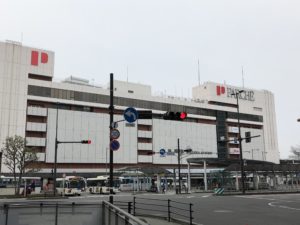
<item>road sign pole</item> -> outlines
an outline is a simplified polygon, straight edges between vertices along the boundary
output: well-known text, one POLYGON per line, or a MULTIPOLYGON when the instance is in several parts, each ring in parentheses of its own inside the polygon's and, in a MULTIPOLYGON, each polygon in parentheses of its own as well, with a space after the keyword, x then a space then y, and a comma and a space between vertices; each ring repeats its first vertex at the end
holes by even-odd
MULTIPOLYGON (((109 183, 110 189, 110 195, 109 200, 112 205, 113 203, 113 152, 111 148, 111 144, 110 144, 113 139, 112 138, 110 134, 110 136, 109 146, 110 156, 110 179, 109 183)), ((113 73, 111 73, 110 76, 110 104, 109 108, 110 120, 110 132, 111 134, 112 128, 113 130, 112 126, 114 114, 114 110, 113 97, 114 97, 113 92, 113 73)))

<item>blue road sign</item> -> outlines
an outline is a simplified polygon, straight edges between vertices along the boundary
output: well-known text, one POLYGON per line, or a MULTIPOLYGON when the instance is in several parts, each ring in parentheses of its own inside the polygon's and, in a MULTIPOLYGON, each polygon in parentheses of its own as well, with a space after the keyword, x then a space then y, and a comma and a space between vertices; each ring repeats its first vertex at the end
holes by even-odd
POLYGON ((125 110, 123 116, 124 114, 124 118, 128 123, 132 123, 135 122, 138 118, 138 113, 136 109, 132 107, 130 107, 125 110))
POLYGON ((166 150, 164 149, 160 149, 159 154, 160 152, 160 156, 162 156, 162 157, 166 155, 166 150))
POLYGON ((114 151, 118 150, 120 146, 120 143, 116 140, 112 140, 110 143, 110 149, 114 151))
POLYGON ((120 133, 119 130, 115 129, 113 129, 112 128, 110 137, 113 139, 118 139, 120 137, 120 133))

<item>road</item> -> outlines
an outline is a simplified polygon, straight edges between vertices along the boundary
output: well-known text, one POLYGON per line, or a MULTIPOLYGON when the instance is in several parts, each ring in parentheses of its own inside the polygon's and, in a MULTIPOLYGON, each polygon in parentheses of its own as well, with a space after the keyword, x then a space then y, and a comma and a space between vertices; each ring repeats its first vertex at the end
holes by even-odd
MULTIPOLYGON (((165 200, 170 199, 174 201, 189 203, 193 203, 194 217, 194 221, 200 224, 207 225, 278 225, 296 225, 300 224, 299 220, 300 204, 300 194, 284 194, 268 195, 224 196, 214 196, 210 194, 191 194, 185 195, 157 194, 147 194, 135 195, 138 199, 143 198, 142 202, 151 202, 143 199, 152 199, 165 200)), ((75 197, 59 201, 76 202, 99 202, 102 200, 108 200, 108 196, 90 195, 75 197)), ((129 202, 133 200, 133 195, 129 193, 121 193, 113 197, 115 201, 129 202)), ((147 214, 163 214, 156 211, 147 210, 147 214)), ((150 209, 155 209, 159 211, 161 207, 150 207, 150 209)))

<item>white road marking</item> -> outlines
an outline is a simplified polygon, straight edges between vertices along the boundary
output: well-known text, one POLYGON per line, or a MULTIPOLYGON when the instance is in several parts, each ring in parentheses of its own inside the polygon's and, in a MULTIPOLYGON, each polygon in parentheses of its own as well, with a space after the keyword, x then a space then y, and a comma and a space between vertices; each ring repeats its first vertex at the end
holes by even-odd
POLYGON ((236 197, 241 198, 256 199, 265 200, 274 201, 277 199, 269 198, 265 198, 257 196, 233 196, 236 197))
POLYGON ((231 210, 214 210, 215 213, 233 213, 233 211, 231 210))
POLYGON ((100 198, 98 197, 104 198, 102 197, 106 197, 108 196, 100 195, 89 195, 85 197, 90 198, 100 198))
POLYGON ((272 201, 285 202, 289 202, 287 203, 294 202, 298 202, 296 201, 286 200, 282 199, 266 198, 260 196, 254 195, 250 196, 234 196, 236 197, 243 198, 252 199, 265 200, 272 201))
POLYGON ((210 195, 205 195, 200 197, 205 198, 212 196, 210 195))
POLYGON ((281 208, 295 210, 299 211, 300 209, 300 208, 295 208, 282 205, 277 205, 275 204, 280 202, 271 202, 267 204, 270 205, 268 206, 281 208))

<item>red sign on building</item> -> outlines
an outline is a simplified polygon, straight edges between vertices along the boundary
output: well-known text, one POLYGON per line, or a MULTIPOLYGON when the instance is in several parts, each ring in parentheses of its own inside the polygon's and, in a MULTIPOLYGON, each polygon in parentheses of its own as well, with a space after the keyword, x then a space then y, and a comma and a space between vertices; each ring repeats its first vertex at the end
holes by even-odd
POLYGON ((48 62, 48 54, 44 52, 41 52, 40 62, 39 59, 39 52, 37 51, 31 51, 31 65, 36 66, 38 66, 39 62, 43 64, 49 63, 48 62))

